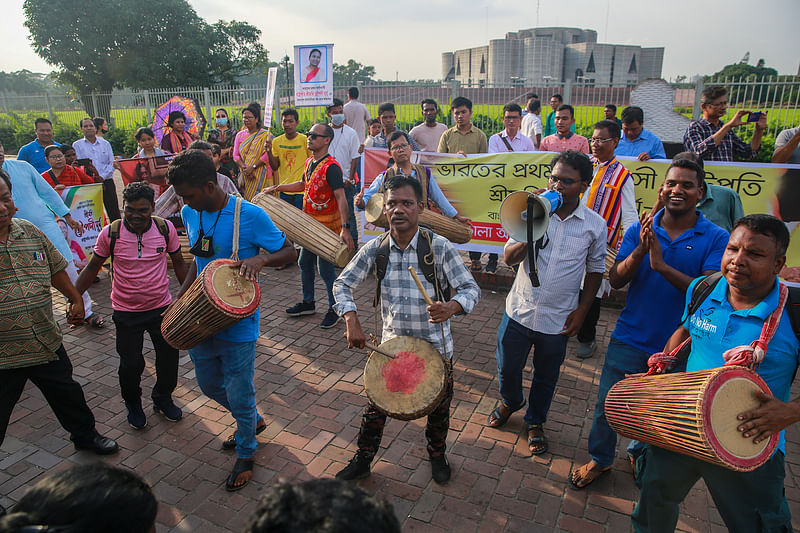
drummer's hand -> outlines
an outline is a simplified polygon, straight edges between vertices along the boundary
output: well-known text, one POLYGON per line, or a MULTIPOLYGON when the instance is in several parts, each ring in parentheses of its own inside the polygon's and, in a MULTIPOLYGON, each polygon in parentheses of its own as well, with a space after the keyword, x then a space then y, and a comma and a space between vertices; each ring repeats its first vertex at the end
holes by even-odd
POLYGON ((348 228, 342 227, 340 234, 340 242, 345 243, 349 251, 353 251, 355 247, 352 237, 348 228))
POLYGON ((428 305, 426 308, 430 317, 429 323, 440 323, 446 321, 452 316, 463 311, 460 304, 457 301, 451 300, 447 302, 436 301, 433 305, 428 305))
POLYGON ((364 348, 366 340, 366 338, 356 314, 353 310, 344 315, 346 328, 345 335, 348 341, 348 348, 364 348))
POLYGON ((239 274, 246 279, 253 282, 257 282, 259 273, 264 264, 261 255, 256 255, 256 256, 243 260, 238 261, 230 265, 231 268, 239 268, 239 274))
POLYGON ((271 194, 277 190, 278 185, 273 185, 262 189, 262 192, 265 194, 271 194))
POLYGON ((800 406, 794 402, 783 402, 772 396, 759 391, 754 394, 761 404, 758 408, 739 414, 737 418, 745 422, 736 428, 743 433, 743 437, 748 438, 753 437, 753 442, 758 443, 768 438, 773 434, 800 420, 800 406))

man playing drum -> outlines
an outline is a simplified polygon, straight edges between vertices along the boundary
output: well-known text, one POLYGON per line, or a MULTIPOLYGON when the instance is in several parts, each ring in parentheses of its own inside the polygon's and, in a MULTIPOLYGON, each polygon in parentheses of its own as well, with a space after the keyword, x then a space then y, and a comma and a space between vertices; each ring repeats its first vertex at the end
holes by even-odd
MULTIPOLYGON (((257 447, 256 434, 266 429, 266 424, 257 411, 253 378, 254 374, 255 344, 259 334, 259 311, 216 334, 212 338, 189 350, 198 383, 203 393, 230 411, 237 423, 237 432, 222 444, 224 449, 236 448, 237 458, 225 488, 230 491, 241 489, 251 478, 255 452, 257 447)), ((215 166, 211 158, 200 150, 187 150, 172 159, 167 172, 168 180, 185 203, 181 213, 195 257, 177 297, 187 290, 202 269, 215 259, 231 257, 234 252, 233 245, 236 197, 224 192, 218 185, 215 166)), ((279 266, 294 260, 296 254, 292 245, 277 228, 263 209, 242 200, 238 232, 238 256, 241 260, 233 265, 244 278, 257 282, 259 271, 265 266, 279 266), (266 250, 266 254, 259 254, 259 248, 266 250)))
POLYGON ((163 219, 153 219, 154 191, 146 182, 133 182, 123 190, 122 223, 115 221, 100 232, 90 262, 77 278, 76 287, 81 294, 90 287, 106 260, 111 257, 113 270, 111 299, 116 330, 116 348, 120 358, 118 374, 122 396, 126 406, 128 423, 135 429, 142 429, 148 424, 142 407, 140 381, 146 364, 142 352, 145 330, 149 333, 154 348, 157 379, 152 394, 154 410, 163 413, 166 418, 176 422, 182 418, 182 411, 171 399, 177 384, 178 368, 178 350, 167 344, 161 333, 162 315, 171 301, 167 271, 167 254, 171 258, 178 281, 183 284, 187 269, 181 253, 177 232, 170 221, 163 219))
POLYGON ((543 427, 555 390, 569 337, 576 335, 600 285, 605 267, 605 226, 603 218, 583 204, 579 199, 592 180, 592 164, 588 157, 578 151, 566 151, 554 157, 551 164, 550 187, 562 195, 563 203, 552 216, 535 262, 539 272, 540 286, 534 287, 531 280, 528 243, 509 239, 504 250, 504 260, 509 265, 521 264, 506 302, 504 314, 498 331, 496 355, 501 400, 489 417, 488 426, 498 428, 505 424, 513 412, 527 405, 521 381, 529 353, 533 347, 533 376, 525 418, 529 449, 532 455, 546 453, 548 446, 543 427), (586 274, 585 289, 579 298, 584 270, 586 274))
MULTIPOLYGON (((446 438, 449 426, 449 409, 453 391, 452 363, 453 345, 449 322, 451 315, 470 313, 480 298, 480 290, 455 249, 449 241, 433 233, 431 245, 438 282, 441 287, 449 285, 456 292, 450 301, 440 301, 438 293, 435 303, 427 307, 408 270, 409 265, 422 272, 422 266, 418 260, 417 249, 424 236, 417 225, 418 218, 424 207, 422 200, 422 188, 417 180, 406 176, 394 176, 384 184, 386 191, 385 212, 390 222, 388 263, 380 287, 380 303, 383 320, 382 342, 400 336, 418 337, 432 343, 439 352, 450 360, 444 398, 436 409, 428 416, 426 429, 427 449, 431 459, 433 479, 438 483, 443 483, 450 479, 450 467, 445 456, 446 438)), ((358 318, 352 290, 374 271, 377 255, 384 238, 376 238, 363 247, 335 281, 336 312, 345 318, 346 336, 350 347, 364 348, 366 339, 358 318)), ((387 416, 370 404, 364 411, 358 441, 358 451, 348 465, 335 476, 340 479, 349 480, 364 478, 370 474, 370 465, 379 447, 387 416)), ((423 278, 422 282, 429 294, 434 293, 434 286, 423 278)))
POLYGON ((390 135, 388 143, 389 150, 394 160, 393 165, 376 177, 369 188, 358 193, 354 199, 354 205, 360 209, 364 209, 366 205, 374 194, 384 192, 384 181, 393 176, 398 175, 410 176, 420 182, 423 192, 423 202, 425 209, 429 208, 428 201, 432 201, 442 212, 446 216, 467 224, 472 223, 469 219, 459 214, 442 192, 439 186, 431 175, 430 169, 422 165, 411 163, 412 150, 408 134, 399 130, 390 135))
MULTIPOLYGON (((800 421, 800 398, 790 401, 790 387, 800 362, 800 345, 790 319, 787 303, 757 371, 775 396, 756 393, 761 407, 738 414, 742 436, 757 443, 780 431, 779 447, 765 464, 750 472, 739 472, 650 445, 643 454, 638 482, 641 489, 639 501, 632 515, 635 531, 674 531, 678 520, 680 503, 698 479, 702 477, 727 527, 733 532, 792 531, 792 523, 784 492, 785 427, 800 421)), ((738 353, 744 344, 745 355, 753 352, 749 345, 760 337, 764 323, 779 306, 780 288, 777 276, 785 264, 790 237, 784 222, 770 215, 750 215, 736 221, 721 262, 722 277, 692 315, 687 314, 694 288, 701 279, 694 279, 688 290, 682 323, 666 344, 664 352, 669 352, 691 336, 691 347, 686 370, 695 371, 720 367, 726 362, 725 351, 732 349, 738 353)))
MULTIPOLYGON (((288 184, 281 184, 265 188, 264 193, 279 192, 283 193, 304 192, 303 211, 325 225, 340 237, 341 242, 346 243, 349 250, 353 251, 354 245, 349 229, 349 210, 345 195, 341 165, 327 152, 335 132, 330 126, 323 124, 316 124, 309 130, 307 145, 313 156, 306 161, 303 180, 288 184)), ((336 275, 334 265, 318 256, 306 248, 301 248, 299 264, 300 262, 303 301, 287 309, 286 313, 292 317, 315 314, 315 299, 314 295, 315 269, 319 270, 328 292, 329 307, 320 327, 327 329, 336 325, 340 319, 333 310, 334 300, 332 289, 336 275)))
MULTIPOLYGON (((728 232, 707 220, 695 207, 702 197, 704 172, 693 160, 673 160, 659 193, 664 206, 652 219, 646 212, 625 234, 609 278, 612 287, 618 290, 630 282, 625 305, 617 321, 604 361, 588 444, 591 461, 573 470, 568 480, 571 488, 582 489, 598 477, 612 468, 618 436, 606 421, 604 407, 608 390, 626 375, 646 371, 648 357, 661 349, 680 321, 686 289, 695 277, 717 271, 728 239, 728 232)), ((642 452, 642 444, 634 440, 628 448, 629 459, 635 468, 635 460, 642 452)))

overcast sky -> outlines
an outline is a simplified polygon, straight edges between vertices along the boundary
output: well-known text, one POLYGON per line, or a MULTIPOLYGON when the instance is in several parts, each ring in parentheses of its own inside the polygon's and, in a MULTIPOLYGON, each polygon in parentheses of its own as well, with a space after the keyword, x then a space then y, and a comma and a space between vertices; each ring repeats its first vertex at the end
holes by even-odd
MULTIPOLYGON (((760 58, 783 74, 797 74, 800 63, 800 32, 796 26, 800 16, 800 0, 729 0, 725 3, 696 0, 673 0, 669 2, 622 0, 540 0, 537 16, 537 0, 410 0, 398 2, 351 0, 309 0, 299 3, 258 0, 189 0, 199 15, 209 21, 237 19, 246 21, 261 29, 263 42, 273 60, 279 60, 286 52, 290 57, 293 44, 334 43, 334 62, 345 62, 350 58, 376 67, 377 77, 387 79, 441 78, 441 52, 483 45, 491 39, 504 37, 506 32, 538 26, 566 26, 595 29, 600 42, 665 47, 662 77, 713 73, 725 65, 739 61, 748 50, 753 65, 760 58)), ((0 70, 13 71, 24 68, 38 72, 48 72, 53 69, 33 53, 19 0, 2 0, 6 20, 0 70)))

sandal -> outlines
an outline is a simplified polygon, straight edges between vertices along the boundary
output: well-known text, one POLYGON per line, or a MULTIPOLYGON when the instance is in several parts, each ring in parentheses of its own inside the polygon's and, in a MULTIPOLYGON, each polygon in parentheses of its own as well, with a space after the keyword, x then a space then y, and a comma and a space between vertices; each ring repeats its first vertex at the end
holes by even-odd
POLYGON ((497 405, 488 418, 488 426, 494 428, 502 427, 508 420, 513 413, 525 407, 527 401, 523 401, 519 407, 511 409, 505 400, 501 400, 497 405), (505 417, 502 416, 501 407, 504 407, 508 413, 505 417))
POLYGON ((85 318, 85 322, 91 327, 95 329, 101 329, 104 327, 105 323, 104 319, 96 314, 93 314, 85 318))
POLYGON ((591 460, 590 462, 578 468, 571 471, 568 480, 569 484, 573 489, 580 490, 584 488, 593 482, 604 473, 610 471, 611 467, 598 468, 598 465, 591 460))
POLYGON ((228 492, 233 492, 239 490, 248 484, 252 476, 242 483, 237 485, 236 482, 240 475, 244 473, 253 471, 254 461, 253 459, 245 459, 237 458, 231 472, 226 481, 225 487, 228 492))
MULTIPOLYGON (((229 436, 229 438, 222 442, 222 450, 231 450, 235 449, 236 445, 235 437, 235 433, 229 436)), ((257 425, 255 433, 257 435, 263 432, 267 428, 266 422, 262 419, 260 423, 257 425)))
POLYGON ((542 424, 528 424, 526 428, 528 432, 528 441, 529 450, 532 455, 540 455, 544 453, 548 450, 548 442, 544 432, 542 424), (530 435, 531 431, 542 433, 539 435, 530 435), (532 448, 536 445, 536 449, 532 448))

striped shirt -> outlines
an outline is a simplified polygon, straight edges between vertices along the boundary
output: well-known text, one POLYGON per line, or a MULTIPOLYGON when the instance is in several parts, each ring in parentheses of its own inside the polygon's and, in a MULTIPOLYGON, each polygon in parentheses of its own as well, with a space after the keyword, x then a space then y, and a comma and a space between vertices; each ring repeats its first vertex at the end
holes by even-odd
POLYGON ((704 118, 691 122, 684 135, 683 143, 686 150, 695 152, 705 161, 715 161, 732 162, 738 157, 747 161, 756 158, 757 152, 730 130, 717 146, 713 137, 725 124, 721 120, 716 127, 704 118))
MULTIPOLYGON (((389 235, 389 259, 385 275, 381 284, 381 314, 383 318, 382 343, 397 336, 410 336, 423 339, 433 344, 439 352, 451 359, 453 354, 453 342, 450 329, 449 320, 441 324, 431 324, 424 299, 408 270, 408 266, 414 266, 428 294, 434 296, 434 286, 423 276, 416 249, 420 234, 418 230, 405 250, 401 250, 389 235)), ((480 289, 452 244, 442 236, 434 235, 433 249, 439 280, 442 285, 447 281, 455 292, 452 299, 458 302, 466 313, 470 313, 480 298, 480 289)), ((336 303, 333 309, 341 316, 350 311, 358 311, 351 292, 374 271, 376 253, 382 239, 378 237, 365 244, 333 283, 333 290, 336 303)))
POLYGON ((585 204, 603 217, 606 221, 608 229, 607 242, 608 246, 616 249, 621 241, 622 234, 621 230, 629 227, 639 221, 635 195, 635 187, 630 173, 626 167, 614 157, 608 161, 600 162, 593 155, 591 159, 594 166, 594 175, 590 186, 584 194, 583 199, 585 204))
POLYGON ((67 262, 44 234, 30 222, 20 219, 12 219, 8 239, 4 242, 0 241, 0 369, 35 366, 58 359, 55 353, 62 341, 61 332, 53 316, 51 290, 51 277, 67 267, 67 262))

